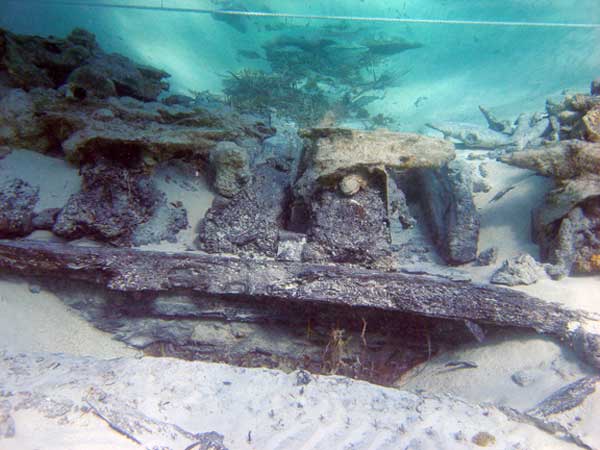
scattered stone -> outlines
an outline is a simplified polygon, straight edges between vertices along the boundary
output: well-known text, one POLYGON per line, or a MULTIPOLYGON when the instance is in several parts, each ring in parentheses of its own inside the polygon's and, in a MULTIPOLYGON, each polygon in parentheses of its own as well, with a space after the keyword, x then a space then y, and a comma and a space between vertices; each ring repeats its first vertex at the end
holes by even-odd
POLYGON ((534 383, 537 379, 537 373, 532 370, 521 370, 512 374, 511 378, 513 382, 522 387, 526 387, 534 383))
POLYGON ((276 259, 282 261, 302 261, 302 254, 306 240, 306 235, 301 233, 296 233, 288 231, 280 230, 279 235, 276 259))
POLYGON ((132 235, 132 245, 137 246, 155 243, 157 244, 163 241, 173 243, 177 243, 177 234, 182 230, 188 227, 187 211, 179 204, 167 204, 166 196, 160 195, 158 206, 151 217, 147 222, 142 223, 137 227, 132 235))
POLYGON ((565 216, 546 225, 539 219, 540 214, 534 216, 534 239, 539 244, 542 258, 552 264, 550 275, 554 278, 560 278, 569 275, 573 272, 580 273, 591 273, 600 272, 600 235, 596 230, 600 230, 600 201, 599 197, 593 197, 574 208, 565 216))
POLYGON ((499 284, 511 286, 522 285, 529 285, 535 283, 545 275, 543 267, 529 254, 521 254, 519 256, 506 260, 501 267, 492 275, 491 282, 495 284, 499 284))
POLYGON ((284 229, 285 212, 289 203, 289 174, 282 172, 267 165, 263 165, 255 169, 253 179, 239 192, 230 199, 222 197, 216 197, 212 205, 200 223, 197 244, 198 248, 209 253, 231 253, 245 255, 259 255, 276 257, 278 249, 278 238, 280 230, 284 229))
POLYGON ((542 260, 548 262, 547 272, 551 277, 556 279, 575 273, 587 273, 600 271, 595 261, 600 252, 600 240, 597 233, 600 228, 599 202, 600 187, 600 144, 597 140, 600 121, 600 97, 580 94, 571 94, 559 99, 547 99, 547 110, 555 124, 554 130, 562 140, 539 148, 522 151, 500 157, 505 162, 523 168, 533 170, 542 175, 554 178, 557 187, 546 195, 543 203, 534 210, 532 221, 533 235, 535 242, 539 244, 542 260))
MULTIPOLYGON (((597 142, 600 120, 598 111, 600 107, 600 95, 592 93, 591 95, 577 94, 568 94, 560 98, 549 98, 546 103, 546 108, 549 115, 553 131, 560 140, 578 139, 594 141, 597 142)), ((592 83, 592 92, 595 92, 594 84, 592 83)))
POLYGON ((479 164, 478 169, 480 176, 484 178, 487 178, 489 174, 489 165, 487 162, 483 162, 479 164))
POLYGON ((296 385, 299 386, 303 386, 307 385, 311 382, 312 378, 311 374, 309 373, 304 370, 298 370, 296 373, 296 385))
POLYGON ((231 198, 240 191, 251 178, 247 153, 245 149, 232 142, 219 142, 210 154, 210 162, 214 175, 213 187, 221 195, 231 198))
POLYGON ((32 221, 32 225, 34 229, 39 230, 52 230, 53 227, 56 221, 56 219, 62 208, 49 208, 34 214, 32 221))
POLYGON ((427 213, 428 224, 435 244, 440 254, 448 264, 462 264, 475 260, 477 255, 477 246, 479 233, 480 219, 472 197, 472 172, 470 167, 467 163, 460 161, 454 161, 446 167, 438 170, 424 170, 419 172, 420 182, 420 199, 423 210, 427 213))
POLYGON ((417 221, 411 213, 405 193, 399 188, 395 180, 391 177, 386 175, 387 181, 387 203, 388 221, 396 217, 399 219, 400 224, 404 230, 413 228, 417 225, 417 221))
POLYGON ((253 155, 260 147, 260 141, 274 134, 275 130, 263 122, 262 118, 246 114, 241 115, 223 105, 214 105, 209 108, 194 105, 186 106, 177 105, 171 106, 156 102, 143 102, 130 97, 114 97, 104 100, 91 97, 79 103, 67 98, 59 91, 48 89, 35 89, 28 93, 19 89, 12 89, 0 97, 0 115, 7 118, 0 122, 0 145, 48 152, 63 153, 69 161, 80 164, 100 153, 107 154, 113 160, 120 154, 123 160, 141 155, 150 169, 159 162, 175 158, 183 159, 199 166, 204 166, 210 152, 220 141, 232 141, 253 155))
POLYGON ((16 178, 4 178, 0 180, 0 237, 7 238, 25 236, 29 234, 33 231, 33 225, 34 209, 39 197, 39 188, 35 188, 23 180, 16 178))
POLYGON ((581 122, 583 130, 583 137, 587 140, 591 142, 600 142, 600 106, 596 106, 596 107, 585 114, 582 119, 581 122))
POLYGON ((498 247, 493 246, 488 248, 480 253, 479 254, 476 261, 476 265, 481 266, 487 266, 495 264, 497 260, 498 252, 498 247))
POLYGON ((36 115, 36 108, 32 99, 23 89, 12 89, 0 97, 0 116, 2 119, 0 122, 0 145, 8 145, 17 148, 48 149, 50 146, 49 140, 36 115))
POLYGON ((492 187, 489 183, 488 181, 483 178, 475 177, 473 181, 473 192, 475 193, 479 193, 483 192, 486 193, 490 191, 491 191, 492 187))
POLYGON ((30 284, 29 287, 29 291, 34 294, 39 294, 41 291, 41 287, 38 285, 34 284, 30 284))
POLYGON ((484 160, 489 158, 489 155, 484 154, 480 153, 469 153, 467 156, 467 160, 472 161, 480 160, 484 160))
POLYGON ((482 447, 486 447, 495 445, 496 441, 496 438, 491 434, 487 432, 480 432, 478 433, 472 437, 471 441, 476 445, 482 447))
POLYGON ((463 431, 461 430, 453 434, 456 441, 461 442, 465 442, 467 441, 467 437, 463 431))
POLYGON ((295 180, 298 162, 302 152, 303 143, 298 133, 298 128, 296 124, 289 120, 285 120, 277 116, 271 117, 271 124, 276 130, 276 134, 265 139, 262 144, 262 150, 258 156, 258 161, 255 165, 272 161, 276 161, 281 170, 289 171, 291 179, 295 180))
POLYGON ((169 84, 161 80, 170 77, 168 73, 151 67, 138 65, 122 55, 97 53, 94 57, 90 58, 86 64, 74 70, 67 79, 70 89, 75 92, 77 97, 91 95, 100 98, 106 98, 114 96, 126 96, 135 98, 142 101, 155 101, 163 90, 168 90, 169 84))

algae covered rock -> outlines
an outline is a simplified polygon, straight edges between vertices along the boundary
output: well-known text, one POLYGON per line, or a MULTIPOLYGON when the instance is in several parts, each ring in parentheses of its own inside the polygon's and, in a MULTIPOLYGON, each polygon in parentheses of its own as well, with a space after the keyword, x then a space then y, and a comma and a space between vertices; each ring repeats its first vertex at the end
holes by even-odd
POLYGON ((74 70, 67 79, 70 89, 78 96, 85 96, 90 95, 102 98, 113 96, 128 96, 143 101, 153 101, 157 99, 161 92, 168 89, 169 85, 161 79, 171 76, 163 71, 149 67, 139 65, 124 56, 116 54, 99 54, 89 60, 83 65, 74 70))
POLYGON ((578 140, 566 140, 533 149, 528 149, 503 155, 501 161, 518 167, 535 171, 541 175, 561 179, 573 178, 588 173, 600 173, 600 143, 594 143, 578 140))
POLYGON ((546 275, 543 268, 531 255, 523 254, 511 259, 506 260, 501 267, 493 275, 491 279, 491 283, 511 286, 520 285, 531 285, 546 275))
POLYGON ((52 37, 25 36, 17 35, 0 29, 0 70, 5 69, 13 86, 29 90, 36 88, 57 88, 67 83, 73 96, 80 99, 90 96, 105 98, 111 96, 129 96, 145 101, 155 101, 161 92, 169 87, 163 80, 170 75, 163 71, 138 64, 124 56, 116 54, 107 54, 99 47, 93 34, 77 27, 65 40, 52 37))
POLYGON ((51 145, 48 138, 36 112, 35 105, 31 97, 23 89, 10 89, 0 99, 0 136, 0 145, 8 145, 20 148, 34 148, 46 149, 51 145))
POLYGON ((210 163, 215 174, 213 184, 214 189, 220 194, 226 197, 232 197, 241 190, 251 177, 249 166, 248 156, 246 150, 234 143, 224 141, 217 144, 210 154, 210 163))
POLYGON ((310 215, 311 219, 308 231, 309 242, 304 246, 303 259, 310 261, 330 261, 344 263, 357 263, 371 265, 390 255, 389 246, 391 242, 388 228, 386 206, 380 190, 372 185, 359 191, 351 197, 341 194, 336 191, 325 190, 315 195, 311 205, 310 215))
POLYGON ((0 180, 0 237, 14 237, 25 236, 33 231, 33 227, 32 223, 34 215, 34 209, 39 197, 38 193, 39 189, 32 186, 28 183, 18 178, 5 178, 0 180))
POLYGON ((380 171, 385 168, 401 170, 419 168, 438 168, 445 165, 455 157, 454 145, 444 140, 408 133, 397 133, 384 130, 378 130, 373 132, 339 128, 314 128, 301 131, 301 135, 306 141, 302 160, 300 164, 300 176, 295 185, 295 193, 301 197, 309 198, 314 190, 321 186, 333 186, 347 175, 363 171, 380 171))
POLYGON ((279 232, 284 229, 286 214, 286 208, 289 202, 289 175, 268 165, 262 165, 255 169, 251 180, 238 192, 230 198, 222 197, 216 197, 212 205, 200 223, 197 244, 198 248, 209 253, 231 253, 249 256, 258 255, 273 257, 277 255, 278 248, 279 232))
POLYGON ((118 163, 103 158, 81 167, 83 182, 81 191, 72 195, 56 219, 52 230, 56 235, 69 239, 75 239, 86 237, 124 246, 147 244, 152 242, 157 243, 162 239, 173 240, 173 235, 188 225, 184 209, 166 207, 166 196, 155 188, 149 176, 118 163), (159 218, 160 224, 155 223, 159 218))

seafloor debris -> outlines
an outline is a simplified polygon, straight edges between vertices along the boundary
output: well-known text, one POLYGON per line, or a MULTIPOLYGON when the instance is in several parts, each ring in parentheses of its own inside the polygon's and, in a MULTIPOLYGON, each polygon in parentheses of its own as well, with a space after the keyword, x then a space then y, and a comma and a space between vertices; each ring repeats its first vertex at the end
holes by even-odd
POLYGON ((485 108, 480 106, 480 110, 488 122, 488 128, 473 124, 456 122, 428 123, 427 126, 441 132, 445 138, 451 138, 456 140, 466 147, 495 150, 502 149, 519 150, 529 146, 536 146, 551 138, 549 134, 550 123, 547 115, 535 113, 530 115, 526 114, 520 115, 512 125, 507 121, 501 121, 485 108))
POLYGON ((560 126, 555 129, 560 138, 565 140, 540 147, 535 147, 503 156, 502 161, 516 166, 533 170, 542 175, 553 178, 557 187, 548 193, 543 203, 533 213, 533 237, 540 246, 542 258, 555 266, 550 271, 555 278, 575 273, 586 273, 598 271, 598 266, 594 264, 594 256, 600 253, 600 143, 594 141, 594 132, 597 128, 592 119, 600 104, 600 96, 577 94, 564 97, 562 101, 548 100, 547 105, 548 112, 560 126))
POLYGON ((528 285, 536 282, 545 276, 545 272, 543 266, 536 261, 530 254, 523 254, 505 261, 499 269, 492 275, 491 282, 495 284, 501 284, 510 286, 521 285, 528 285))

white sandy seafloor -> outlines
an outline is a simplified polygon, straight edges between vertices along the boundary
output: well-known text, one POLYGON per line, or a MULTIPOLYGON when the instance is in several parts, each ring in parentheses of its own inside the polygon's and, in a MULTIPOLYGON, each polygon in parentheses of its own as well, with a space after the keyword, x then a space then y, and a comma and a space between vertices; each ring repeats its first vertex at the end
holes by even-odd
MULTIPOLYGON (((140 448, 95 415, 81 410, 91 393, 106 392, 105 400, 93 404, 107 413, 123 412, 125 421, 140 421, 154 433, 134 432, 147 448, 157 445, 183 449, 192 442, 178 434, 164 432, 175 427, 192 433, 214 431, 223 434, 229 449, 274 449, 411 448, 415 449, 472 448, 471 438, 482 430, 496 436, 495 448, 555 449, 575 447, 528 424, 516 422, 490 404, 526 410, 564 386, 593 372, 563 346, 551 339, 530 332, 501 334, 479 345, 470 345, 439 355, 411 372, 397 383, 401 390, 380 387, 337 377, 314 377, 301 395, 294 376, 275 371, 240 369, 214 364, 147 358, 92 327, 52 294, 15 278, 0 280, 0 353, 0 401, 0 423, 6 402, 21 402, 18 412, 9 414, 14 426, 14 437, 0 440, 0 450, 39 448, 62 449, 140 448), (477 368, 448 370, 448 361, 472 361, 477 368), (521 386, 514 381, 515 375, 527 381, 521 386)), ((487 159, 491 192, 475 196, 482 215, 480 251, 494 244, 500 248, 499 261, 526 251, 537 257, 537 248, 529 240, 529 212, 550 186, 548 179, 487 159), (495 194, 511 184, 516 187, 497 202, 488 203, 495 194)), ((79 189, 78 171, 63 161, 20 149, 0 160, 0 176, 18 176, 41 188, 39 209, 62 206, 70 194, 79 189)), ((182 201, 189 214, 190 228, 181 232, 179 243, 149 246, 166 250, 184 250, 192 245, 196 223, 213 201, 204 178, 175 165, 158 169, 156 183, 167 194, 169 201, 182 201)), ((600 311, 600 276, 546 280, 521 289, 538 297, 593 311, 600 311)), ((579 436, 592 448, 600 448, 600 437, 593 423, 600 408, 600 398, 596 393, 588 399, 578 427, 579 436)), ((462 266, 476 281, 487 281, 494 268, 462 266)), ((50 238, 48 234, 37 232, 35 238, 50 238)), ((458 152, 461 158, 471 152, 458 152)))

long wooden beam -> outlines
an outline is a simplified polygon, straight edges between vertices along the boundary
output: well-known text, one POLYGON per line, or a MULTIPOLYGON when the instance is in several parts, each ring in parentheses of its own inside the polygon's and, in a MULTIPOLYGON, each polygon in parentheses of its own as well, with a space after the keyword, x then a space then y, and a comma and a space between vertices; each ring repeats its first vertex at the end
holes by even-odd
POLYGON ((333 265, 275 261, 268 259, 246 259, 230 256, 189 253, 176 253, 95 247, 86 247, 32 240, 0 240, 0 267, 12 272, 27 275, 48 275, 88 281, 119 291, 162 291, 178 289, 191 290, 207 294, 242 296, 250 301, 255 298, 283 301, 322 303, 405 312, 436 318, 464 320, 497 325, 529 328, 568 340, 590 362, 600 368, 600 334, 587 330, 600 329, 600 318, 590 313, 566 308, 560 304, 547 302, 514 290, 487 285, 441 280, 431 277, 379 271, 346 265, 333 265))

